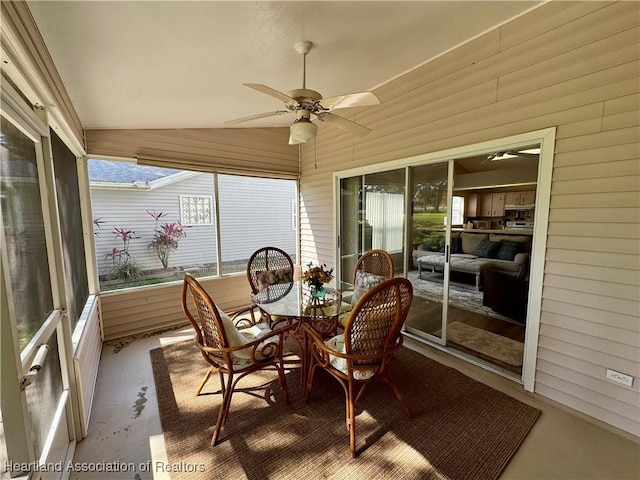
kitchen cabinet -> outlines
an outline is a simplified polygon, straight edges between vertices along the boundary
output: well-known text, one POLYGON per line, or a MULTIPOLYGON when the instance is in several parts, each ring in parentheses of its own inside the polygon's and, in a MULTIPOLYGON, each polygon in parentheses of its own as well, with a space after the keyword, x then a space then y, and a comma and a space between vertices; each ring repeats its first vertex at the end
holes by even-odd
POLYGON ((508 207, 512 207, 521 208, 526 206, 531 208, 535 203, 535 191, 526 191, 524 192, 510 192, 506 193, 505 206, 508 207))
POLYGON ((475 217, 479 216, 479 212, 480 208, 479 206, 480 200, 480 194, 470 194, 466 196, 467 201, 466 212, 467 218, 471 217, 475 217))
POLYGON ((505 200, 505 194, 501 193, 493 193, 491 194, 484 194, 481 196, 480 209, 480 216, 487 217, 500 217, 504 216, 505 200))

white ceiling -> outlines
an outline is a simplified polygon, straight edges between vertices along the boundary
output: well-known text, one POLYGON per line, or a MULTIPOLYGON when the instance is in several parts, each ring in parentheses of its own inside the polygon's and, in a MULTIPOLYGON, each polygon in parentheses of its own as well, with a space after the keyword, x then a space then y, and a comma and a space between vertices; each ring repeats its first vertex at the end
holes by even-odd
MULTIPOLYGON (((307 87, 319 91, 324 97, 370 90, 448 50, 542 3, 538 1, 375 1, 371 2, 313 1, 262 2, 248 1, 127 1, 28 1, 29 6, 85 128, 215 128, 230 127, 223 122, 240 117, 282 109, 282 102, 246 87, 241 83, 262 83, 284 93, 302 86, 302 59, 294 50, 293 45, 304 39, 315 43, 307 59, 307 87)), ((236 127, 288 126, 292 117, 282 116, 241 124, 236 127)))

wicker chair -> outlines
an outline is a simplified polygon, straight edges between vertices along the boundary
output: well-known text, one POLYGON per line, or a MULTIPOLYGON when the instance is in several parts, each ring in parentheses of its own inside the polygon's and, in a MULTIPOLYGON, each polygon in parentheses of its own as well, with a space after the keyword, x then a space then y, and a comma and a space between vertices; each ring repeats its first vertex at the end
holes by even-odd
MULTIPOLYGON (((353 282, 354 290, 351 305, 355 305, 361 296, 370 288, 386 280, 393 278, 394 274, 394 267, 393 260, 385 250, 377 249, 364 253, 358 260, 354 268, 353 277, 353 282)), ((342 314, 339 319, 339 326, 344 328, 348 318, 348 314, 342 314)))
MULTIPOLYGON (((270 292, 274 294, 274 298, 281 294, 283 297, 291 287, 293 281, 294 269, 293 261, 289 255, 281 249, 274 247, 263 247, 253 253, 248 262, 247 267, 247 277, 252 290, 252 294, 256 294, 266 288, 269 288, 270 292)), ((261 312, 261 320, 267 322, 270 326, 286 318, 272 317, 265 312, 261 312)))
POLYGON ((356 405, 371 382, 381 378, 388 384, 395 394, 407 415, 411 417, 412 413, 391 376, 388 367, 391 357, 402 345, 401 328, 407 316, 413 297, 412 285, 408 279, 398 277, 386 281, 368 291, 358 302, 349 317, 344 333, 325 341, 310 328, 306 332, 310 340, 310 364, 305 391, 305 400, 309 398, 315 371, 319 367, 324 369, 341 383, 346 395, 346 422, 350 437, 350 450, 353 458, 356 454, 356 405))
POLYGON ((289 402, 282 357, 285 329, 271 330, 267 324, 261 323, 245 329, 237 329, 232 320, 218 308, 205 290, 193 276, 185 274, 182 293, 182 306, 185 314, 195 330, 195 341, 204 359, 210 366, 196 391, 198 396, 214 371, 218 370, 221 386, 222 400, 212 438, 211 445, 216 444, 222 427, 225 423, 230 409, 231 399, 236 385, 241 378, 250 373, 272 367, 277 370, 281 387, 284 393, 285 403, 289 402), (188 302, 189 293, 195 307, 196 315, 192 315, 188 302))

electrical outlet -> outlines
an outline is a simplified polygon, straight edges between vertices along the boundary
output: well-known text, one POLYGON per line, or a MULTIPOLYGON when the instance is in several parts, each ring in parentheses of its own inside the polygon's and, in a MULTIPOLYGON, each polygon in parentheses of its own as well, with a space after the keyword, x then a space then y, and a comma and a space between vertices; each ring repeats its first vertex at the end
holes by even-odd
POLYGON ((633 381, 633 377, 619 372, 607 369, 606 374, 606 378, 613 381, 624 385, 632 388, 633 381))

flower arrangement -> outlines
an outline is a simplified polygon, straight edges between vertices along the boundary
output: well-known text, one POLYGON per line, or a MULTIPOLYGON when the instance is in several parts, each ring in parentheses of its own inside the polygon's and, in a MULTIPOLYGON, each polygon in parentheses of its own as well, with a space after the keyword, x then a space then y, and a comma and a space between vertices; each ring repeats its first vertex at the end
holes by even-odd
POLYGON ((303 273, 302 281, 306 283, 311 287, 317 288, 321 288, 324 284, 330 282, 333 278, 333 268, 328 269, 326 264, 315 266, 314 267, 312 261, 307 265, 308 269, 303 273))

